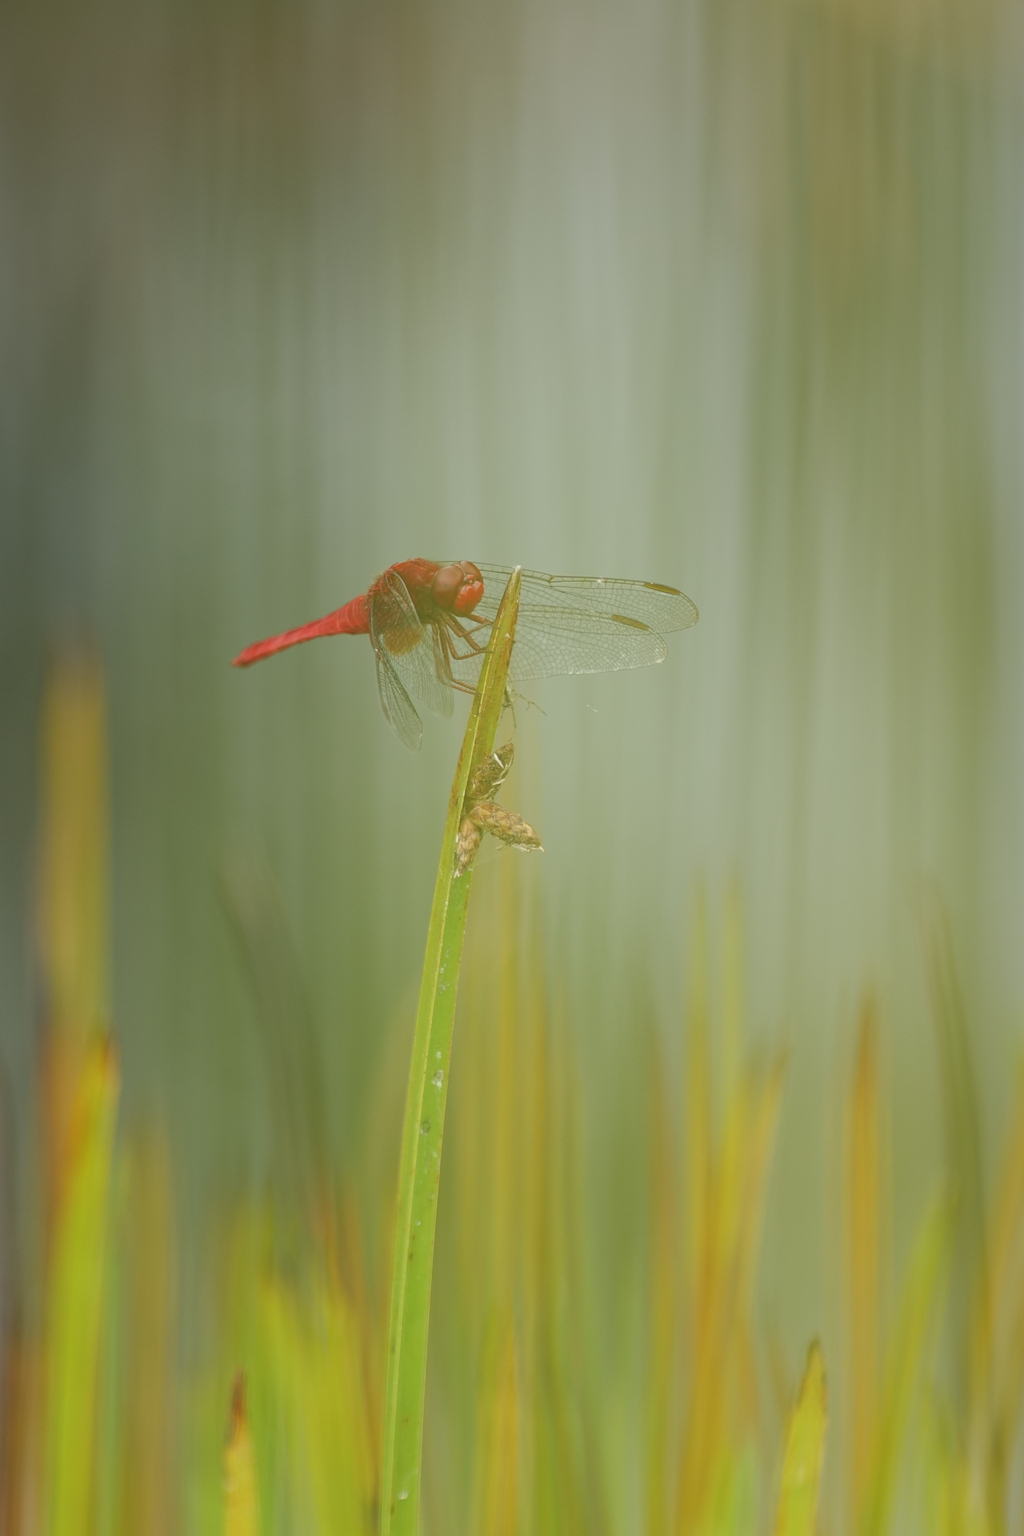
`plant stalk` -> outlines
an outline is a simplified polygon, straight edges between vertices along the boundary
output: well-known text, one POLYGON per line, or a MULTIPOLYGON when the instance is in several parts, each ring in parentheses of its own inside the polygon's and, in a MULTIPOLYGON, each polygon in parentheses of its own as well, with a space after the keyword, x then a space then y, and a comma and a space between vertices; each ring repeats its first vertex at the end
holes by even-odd
POLYGON ((520 568, 511 574, 497 613, 473 701, 449 801, 428 932, 409 1075, 401 1150, 388 1343, 379 1516, 380 1536, 418 1536, 421 1482, 422 1434, 430 1294, 443 1130, 458 978, 460 970, 472 869, 455 878, 455 846, 470 774, 491 751, 502 711, 519 604, 520 568))

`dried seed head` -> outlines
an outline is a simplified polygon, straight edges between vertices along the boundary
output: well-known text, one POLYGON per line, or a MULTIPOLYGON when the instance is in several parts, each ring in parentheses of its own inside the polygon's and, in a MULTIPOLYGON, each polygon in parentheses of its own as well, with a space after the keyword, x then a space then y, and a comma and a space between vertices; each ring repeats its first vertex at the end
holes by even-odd
POLYGON ((514 747, 511 741, 493 752, 477 765, 470 777, 464 803, 465 813, 456 838, 456 877, 462 875, 472 864, 485 831, 507 844, 525 850, 541 850, 540 837, 520 816, 495 802, 492 797, 508 775, 514 756, 514 747))
POLYGON ((474 806, 466 819, 506 843, 524 849, 542 850, 539 835, 516 813, 497 803, 485 801, 474 806))
POLYGON ((510 742, 497 749, 477 765, 470 777, 465 799, 465 803, 467 807, 492 796, 508 775, 514 756, 514 744, 510 742))
POLYGON ((455 877, 459 877, 470 867, 482 839, 482 831, 468 815, 462 820, 456 840, 456 862, 455 877))

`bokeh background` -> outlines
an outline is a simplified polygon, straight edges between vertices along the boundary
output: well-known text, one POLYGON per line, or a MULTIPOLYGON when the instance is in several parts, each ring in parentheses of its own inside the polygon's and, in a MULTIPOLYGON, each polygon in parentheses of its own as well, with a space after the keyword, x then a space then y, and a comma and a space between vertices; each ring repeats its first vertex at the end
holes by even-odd
MULTIPOLYGON (((628 1212, 643 1199, 643 1093, 651 1038, 676 1063, 693 902, 706 889, 713 935, 730 900, 742 910, 747 1027, 763 1050, 789 1050, 758 1293, 791 1362, 828 1322, 837 1277, 828 1184, 839 1161, 834 1086, 848 1063, 858 998, 873 988, 893 1105, 891 1218, 897 1249, 941 1158, 941 1097, 927 981, 929 935, 948 913, 978 1089, 983 1157, 1001 1135, 1024 1016, 1024 620, 1021 12, 1002 0, 548 0, 135 4, 11 3, 3 16, 0 554, 2 1048, 15 1182, 28 1180, 40 987, 34 956, 40 722, 47 658, 89 648, 102 659, 109 725, 110 1011, 123 1066, 122 1125, 166 1126, 175 1174, 179 1337, 200 1336, 200 1258, 217 1202, 265 1189, 311 1152, 301 1139, 317 1094, 324 1154, 376 1209, 389 1177, 393 1123, 443 817, 462 721, 427 721, 422 753, 408 755, 380 718, 368 645, 324 641, 241 675, 228 662, 242 644, 337 607, 392 561, 418 555, 518 563, 541 571, 637 576, 683 587, 702 614, 651 672, 538 683, 518 707, 513 802, 541 830, 547 852, 521 869, 543 938, 549 984, 566 1013, 594 1190, 616 1188, 602 1250, 611 1269, 627 1266, 628 1212), (253 946, 287 971, 286 1030, 308 1082, 280 1128, 280 1074, 253 946)), ((500 882, 507 853, 482 860, 477 886, 500 882)), ((23 1198, 8 1231, 31 1227, 23 1198)))

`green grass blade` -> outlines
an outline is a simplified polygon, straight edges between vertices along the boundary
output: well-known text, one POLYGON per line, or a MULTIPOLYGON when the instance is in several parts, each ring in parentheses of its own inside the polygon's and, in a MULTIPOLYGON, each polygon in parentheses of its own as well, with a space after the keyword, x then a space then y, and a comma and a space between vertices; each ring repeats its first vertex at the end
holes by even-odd
POLYGON ((415 1536, 418 1529, 423 1408, 430 1292, 443 1126, 456 997, 472 871, 455 879, 455 843, 470 773, 491 750, 504 702, 506 680, 518 612, 520 577, 518 569, 511 575, 493 625, 491 641, 482 667, 449 800, 427 940, 408 1083, 400 1164, 386 1379, 380 1507, 380 1536, 415 1536))
POLYGON ((101 1337, 107 1269, 107 1237, 114 1133, 119 1081, 117 1059, 108 1039, 97 1038, 85 1058, 72 1107, 53 1234, 47 1305, 45 1348, 45 1405, 43 1435, 43 1494, 46 1517, 40 1527, 50 1536, 70 1536, 90 1529, 93 1505, 98 1390, 101 1360, 101 1337))
POLYGON ((810 1348, 802 1384, 789 1422, 782 1466, 774 1536, 814 1536, 827 1416, 827 1399, 823 1356, 819 1344, 815 1341, 810 1348))

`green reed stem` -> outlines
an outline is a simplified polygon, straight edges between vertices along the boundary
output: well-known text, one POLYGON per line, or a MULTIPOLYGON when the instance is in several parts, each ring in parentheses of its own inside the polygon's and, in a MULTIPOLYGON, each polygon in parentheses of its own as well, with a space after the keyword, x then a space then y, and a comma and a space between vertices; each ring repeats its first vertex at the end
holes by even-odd
POLYGON ((455 1008, 472 870, 455 879, 455 845, 470 773, 492 750, 502 708, 519 604, 520 571, 512 573, 496 616, 471 709, 449 801, 426 946, 409 1075, 401 1152, 387 1359, 380 1508, 380 1536, 418 1536, 423 1414, 430 1296, 442 1139, 455 1008))

